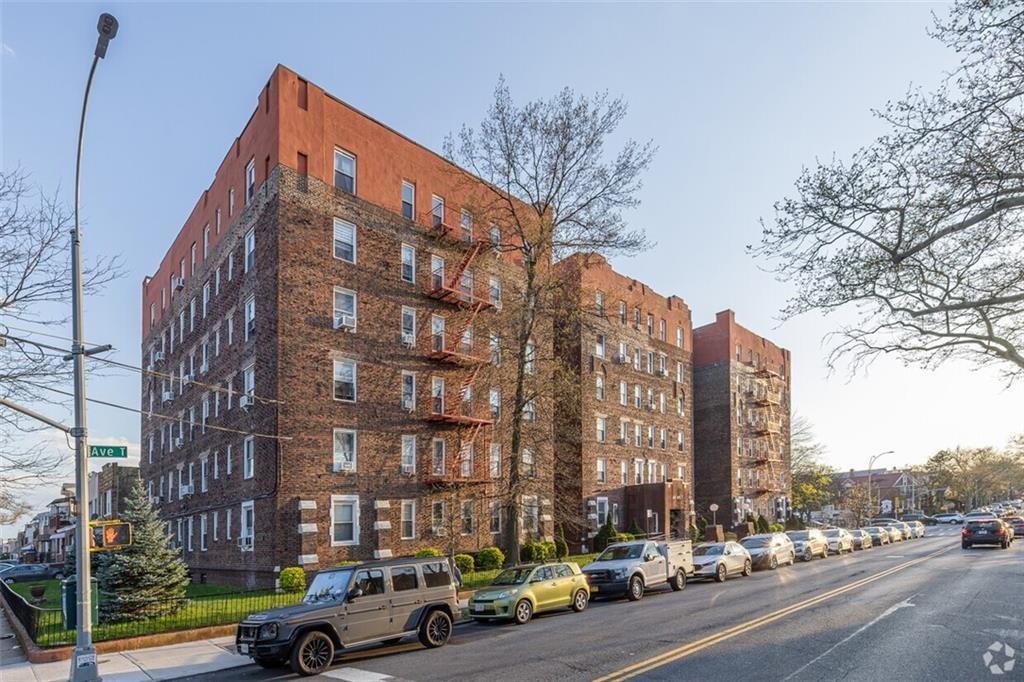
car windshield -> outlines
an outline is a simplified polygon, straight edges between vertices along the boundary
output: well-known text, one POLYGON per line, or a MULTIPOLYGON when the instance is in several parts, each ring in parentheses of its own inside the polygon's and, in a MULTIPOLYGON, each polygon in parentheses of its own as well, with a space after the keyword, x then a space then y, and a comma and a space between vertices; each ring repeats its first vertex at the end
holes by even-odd
POLYGON ((354 569, 341 570, 321 572, 316 575, 309 587, 303 600, 306 603, 314 603, 338 600, 344 598, 354 569))
POLYGON ((520 568, 511 568, 503 570, 492 582, 493 585, 516 585, 524 583, 528 578, 533 569, 530 567, 524 567, 520 568))
POLYGON ((614 561, 628 559, 638 559, 641 555, 643 546, 640 544, 627 545, 608 547, 595 561, 614 561))
POLYGON ((706 555, 719 555, 723 553, 724 546, 715 544, 716 545, 702 545, 697 547, 693 550, 693 554, 697 556, 706 555))
POLYGON ((803 541, 808 539, 809 535, 809 531, 796 531, 788 533, 788 534, 791 539, 795 541, 803 541))
POLYGON ((755 536, 743 538, 740 543, 743 546, 749 549, 767 547, 771 544, 771 537, 755 536))
POLYGON ((829 529, 825 531, 825 535, 829 537, 837 537, 841 534, 841 530, 839 529, 829 529))

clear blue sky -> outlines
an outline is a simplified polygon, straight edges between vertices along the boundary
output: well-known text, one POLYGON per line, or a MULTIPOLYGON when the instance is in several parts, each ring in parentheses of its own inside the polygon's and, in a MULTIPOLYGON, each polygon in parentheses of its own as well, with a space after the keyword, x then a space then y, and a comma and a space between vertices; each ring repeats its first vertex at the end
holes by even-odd
MULTIPOLYGON (((758 220, 788 191, 802 164, 834 154, 846 155, 882 130, 868 110, 902 94, 910 83, 932 86, 954 58, 924 34, 932 13, 945 5, 921 3, 635 4, 378 4, 4 4, 0 12, 3 168, 24 166, 44 188, 72 188, 77 114, 100 11, 114 12, 122 28, 97 76, 90 113, 83 193, 86 254, 122 254, 130 274, 87 306, 86 335, 94 343, 114 343, 124 361, 139 362, 140 281, 152 271, 247 119, 274 65, 281 62, 354 105, 434 149, 462 123, 479 121, 501 72, 519 99, 547 96, 566 85, 585 92, 607 89, 631 102, 623 135, 654 139, 660 148, 632 221, 645 228, 658 247, 615 266, 689 302, 697 325, 712 321, 715 311, 732 306, 741 322, 793 350, 795 408, 813 420, 837 467, 863 467, 871 453, 894 448, 885 465, 922 461, 937 449, 948 445, 1001 444, 1014 431, 1024 431, 1023 390, 1006 391, 994 374, 949 366, 930 374, 879 361, 865 377, 827 376, 821 339, 833 322, 810 318, 778 326, 775 318, 788 293, 747 256, 743 247, 759 238, 758 220)), ((93 440, 139 442, 139 419, 133 415, 95 406, 90 413, 93 440)), ((128 375, 93 380, 90 395, 138 406, 139 377, 128 375)))

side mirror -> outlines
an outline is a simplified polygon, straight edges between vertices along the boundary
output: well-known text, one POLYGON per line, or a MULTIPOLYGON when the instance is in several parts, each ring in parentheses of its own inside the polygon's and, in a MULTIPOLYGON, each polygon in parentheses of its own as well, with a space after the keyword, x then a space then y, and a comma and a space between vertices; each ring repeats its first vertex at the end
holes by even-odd
POLYGON ((350 589, 347 593, 346 597, 349 602, 359 597, 363 596, 363 592, 362 588, 357 586, 350 589))
POLYGON ((649 553, 645 555, 644 559, 648 562, 656 560, 657 556, 657 555, 649 553))

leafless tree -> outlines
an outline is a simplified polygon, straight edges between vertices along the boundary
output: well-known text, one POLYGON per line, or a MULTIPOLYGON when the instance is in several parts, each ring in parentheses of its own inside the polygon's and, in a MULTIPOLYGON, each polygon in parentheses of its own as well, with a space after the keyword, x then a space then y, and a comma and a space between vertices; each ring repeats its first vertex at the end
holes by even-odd
POLYGON ((506 487, 505 543, 508 562, 518 560, 521 530, 521 496, 525 483, 521 456, 531 433, 524 427, 526 406, 552 405, 554 381, 544 382, 560 373, 552 353, 538 353, 534 339, 550 336, 550 327, 565 312, 566 298, 558 294, 564 287, 551 263, 578 250, 607 254, 636 252, 648 246, 644 234, 628 226, 623 212, 637 206, 642 174, 653 160, 654 145, 627 140, 614 156, 607 152, 606 143, 628 113, 625 101, 601 93, 589 98, 566 88, 552 98, 516 105, 503 78, 496 87, 493 104, 477 128, 467 126, 445 142, 446 155, 485 182, 475 213, 500 228, 500 252, 521 266, 521 277, 512 284, 500 323, 506 329, 514 391, 510 401, 510 468, 506 487))
MULTIPOLYGON (((0 171, 0 336, 6 343, 0 347, 0 396, 22 404, 51 405, 61 403, 50 389, 60 387, 65 391, 71 382, 70 365, 64 361, 61 353, 39 347, 29 341, 39 339, 15 327, 56 329, 68 321, 70 292, 70 233, 73 217, 56 194, 48 195, 36 190, 25 171, 17 169, 12 171, 0 171)), ((58 473, 63 455, 20 434, 40 429, 41 425, 6 408, 0 408, 0 521, 10 523, 27 511, 22 496, 25 490, 49 480, 58 473)), ((123 273, 117 260, 100 258, 83 268, 83 285, 86 293, 95 293, 123 273)))
POLYGON ((912 88, 906 96, 875 112, 890 130, 847 160, 834 160, 804 170, 796 182, 795 195, 776 202, 774 222, 763 222, 763 241, 751 251, 768 262, 780 278, 795 284, 797 292, 782 312, 786 318, 812 311, 827 314, 843 311, 851 317, 836 331, 830 362, 846 358, 854 370, 882 354, 894 354, 906 362, 931 367, 957 357, 998 366, 1011 381, 1024 375, 1024 172, 1024 6, 1010 0, 958 0, 945 18, 936 18, 931 34, 962 57, 959 66, 932 92, 912 88))

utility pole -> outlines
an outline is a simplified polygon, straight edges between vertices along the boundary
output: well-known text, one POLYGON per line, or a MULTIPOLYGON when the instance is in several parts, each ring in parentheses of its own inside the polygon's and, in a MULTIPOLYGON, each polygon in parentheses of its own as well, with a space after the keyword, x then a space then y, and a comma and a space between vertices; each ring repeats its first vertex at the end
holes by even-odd
POLYGON ((83 98, 75 170, 74 221, 72 232, 72 349, 74 388, 74 426, 70 432, 75 441, 76 493, 78 508, 75 530, 76 555, 77 621, 76 642, 71 661, 70 682, 92 682, 100 680, 96 658, 96 651, 92 641, 91 602, 91 582, 89 554, 90 546, 90 529, 82 498, 88 491, 88 459, 85 382, 85 356, 91 353, 85 348, 83 328, 83 293, 81 257, 80 207, 81 171, 85 126, 89 94, 98 62, 105 57, 108 43, 117 34, 118 22, 111 14, 102 13, 96 26, 99 35, 83 98))

